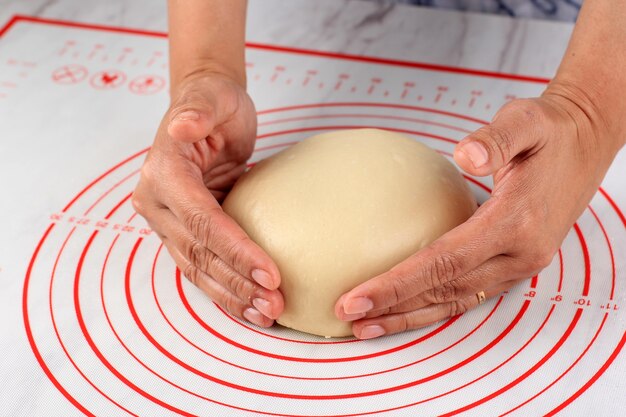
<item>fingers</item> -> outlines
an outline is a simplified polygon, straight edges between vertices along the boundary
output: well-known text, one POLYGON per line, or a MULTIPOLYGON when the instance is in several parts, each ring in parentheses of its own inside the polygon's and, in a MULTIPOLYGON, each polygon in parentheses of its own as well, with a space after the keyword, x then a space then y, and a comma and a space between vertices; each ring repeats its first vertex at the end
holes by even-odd
POLYGON ((351 321, 362 318, 372 318, 388 314, 403 313, 423 308, 433 304, 444 304, 471 296, 500 282, 524 278, 528 276, 523 269, 518 266, 514 258, 504 255, 499 255, 491 259, 457 279, 447 282, 436 288, 431 288, 400 303, 392 306, 363 313, 359 316, 346 316, 341 309, 336 312, 340 320, 351 321))
MULTIPOLYGON (((441 304, 432 304, 423 308, 403 313, 392 314, 370 319, 359 320, 354 323, 352 328, 355 336, 361 339, 368 339, 419 328, 425 327, 440 321, 463 313, 475 307, 479 304, 477 296, 473 294, 455 301, 441 304)), ((490 298, 499 294, 509 289, 520 281, 508 281, 484 290, 486 297, 490 298)))
POLYGON ((190 281, 202 289, 215 301, 236 316, 241 317, 243 313, 242 307, 248 308, 253 306, 269 319, 276 319, 282 312, 284 304, 282 294, 276 290, 271 291, 264 288, 233 270, 231 267, 214 254, 201 248, 197 254, 194 252, 199 245, 178 221, 174 215, 166 209, 161 209, 152 217, 160 225, 161 237, 167 248, 179 268, 190 281))
POLYGON ((194 274, 207 274, 244 300, 251 301, 257 299, 267 316, 273 318, 281 314, 283 307, 283 298, 277 290, 280 283, 280 276, 277 268, 269 256, 249 238, 241 228, 223 212, 214 197, 202 186, 197 186, 197 181, 188 179, 170 189, 174 191, 167 196, 165 204, 157 204, 152 198, 148 183, 140 181, 133 198, 135 209, 146 218, 155 231, 163 238, 170 239, 183 259, 190 264, 178 264, 190 279, 194 280, 194 274), (176 195, 183 189, 185 194, 176 195), (255 280, 260 286, 253 286, 255 280))
POLYGON ((189 233, 167 209, 160 209, 153 218, 161 227, 163 238, 172 242, 187 263, 179 267, 186 277, 195 283, 199 277, 208 276, 227 289, 240 299, 259 306, 262 313, 273 319, 277 318, 282 312, 284 304, 282 294, 277 290, 270 291, 240 274, 215 254, 206 248, 189 233))
POLYGON ((540 148, 545 141, 545 112, 534 100, 515 100, 504 106, 496 115, 491 123, 479 129, 462 140, 456 147, 454 154, 454 159, 463 170, 472 175, 484 176, 492 174, 506 165, 517 156, 540 148))
POLYGON ((338 300, 335 310, 338 316, 360 314, 392 307, 428 290, 438 288, 459 278, 502 251, 502 236, 493 228, 487 227, 490 218, 479 213, 483 208, 481 207, 475 216, 416 253, 387 272, 375 277, 351 290, 338 300))
MULTIPOLYGON (((172 180, 171 192, 162 196, 164 203, 172 212, 185 229, 189 231, 205 250, 212 252, 241 275, 255 281, 267 289, 274 290, 280 285, 280 275, 277 267, 270 257, 240 228, 238 224, 225 213, 213 195, 209 192, 201 181, 182 175, 172 180)), ((203 250, 199 247, 195 250, 199 254, 203 250)))
POLYGON ((191 274, 187 278, 207 295, 211 299, 231 314, 241 319, 247 320, 261 327, 269 327, 274 323, 273 319, 261 313, 259 309, 245 302, 230 291, 218 282, 206 274, 194 268, 192 264, 183 256, 177 248, 177 245, 167 238, 162 239, 168 251, 172 256, 181 271, 187 271, 191 274))

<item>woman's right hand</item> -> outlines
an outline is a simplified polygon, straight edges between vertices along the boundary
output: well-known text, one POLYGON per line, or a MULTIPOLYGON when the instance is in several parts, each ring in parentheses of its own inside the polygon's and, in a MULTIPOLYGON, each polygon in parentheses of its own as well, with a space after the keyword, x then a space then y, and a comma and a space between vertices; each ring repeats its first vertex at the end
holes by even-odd
POLYGON ((244 87, 223 72, 215 71, 202 71, 181 81, 172 96, 172 103, 162 121, 141 172, 141 177, 133 196, 133 205, 162 240, 181 272, 213 300, 233 315, 264 327, 271 326, 276 318, 282 313, 284 302, 278 288, 280 281, 279 270, 272 260, 222 209, 219 203, 246 168, 246 162, 252 153, 256 136, 256 110, 244 87))

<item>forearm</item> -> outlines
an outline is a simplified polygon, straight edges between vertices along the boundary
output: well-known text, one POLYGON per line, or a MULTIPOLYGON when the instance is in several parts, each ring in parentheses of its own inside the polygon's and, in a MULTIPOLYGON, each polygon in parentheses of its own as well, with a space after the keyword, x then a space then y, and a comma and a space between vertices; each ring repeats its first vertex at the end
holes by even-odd
POLYGON ((555 78, 546 91, 566 96, 575 102, 601 131, 605 132, 607 137, 601 146, 612 147, 615 152, 626 143, 626 99, 624 94, 626 87, 626 0, 585 0, 568 47, 555 78))
POLYGON ((175 91, 177 87, 184 78, 202 71, 214 71, 225 72, 241 84, 245 86, 245 60, 244 56, 245 40, 246 0, 168 0, 170 64, 170 75, 171 91, 175 91))

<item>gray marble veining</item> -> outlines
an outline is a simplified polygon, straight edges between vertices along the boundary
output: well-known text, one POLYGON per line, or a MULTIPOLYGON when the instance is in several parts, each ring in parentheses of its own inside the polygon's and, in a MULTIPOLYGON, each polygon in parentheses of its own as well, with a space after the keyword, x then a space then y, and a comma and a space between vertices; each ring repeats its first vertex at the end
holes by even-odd
MULTIPOLYGON (((573 26, 567 23, 519 19, 497 16, 407 6, 382 2, 366 2, 359 0, 251 0, 249 6, 248 37, 250 41, 401 59, 487 70, 551 77, 558 66, 573 26)), ((166 5, 165 1, 139 0, 114 0, 105 2, 94 0, 32 0, 26 1, 0 0, 0 22, 6 22, 14 13, 160 31, 167 30, 166 5)))

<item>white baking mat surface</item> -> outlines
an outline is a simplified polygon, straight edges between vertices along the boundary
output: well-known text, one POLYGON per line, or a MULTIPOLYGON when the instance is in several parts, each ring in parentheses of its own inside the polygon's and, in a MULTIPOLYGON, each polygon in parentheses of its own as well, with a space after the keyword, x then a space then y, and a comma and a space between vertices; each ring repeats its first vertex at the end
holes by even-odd
MULTIPOLYGON (((287 415, 300 416, 379 415, 418 416, 573 415, 617 416, 626 406, 626 354, 621 351, 626 339, 626 159, 622 151, 599 192, 574 227, 551 265, 536 278, 460 317, 420 330, 370 341, 326 340, 281 328, 259 329, 227 316, 183 278, 157 238, 133 212, 129 199, 144 157, 167 103, 166 39, 158 35, 18 18, 0 35, 0 178, 3 194, 0 203, 0 402, 3 416, 226 416, 287 415)), ((396 129, 449 155, 456 141, 483 124, 508 99, 539 94, 545 84, 531 80, 473 74, 465 71, 289 51, 254 44, 248 50, 249 89, 259 111, 259 139, 253 160, 258 160, 306 136, 332 129, 367 126, 396 129)), ((479 200, 487 199, 490 182, 484 179, 468 179, 479 200)))

